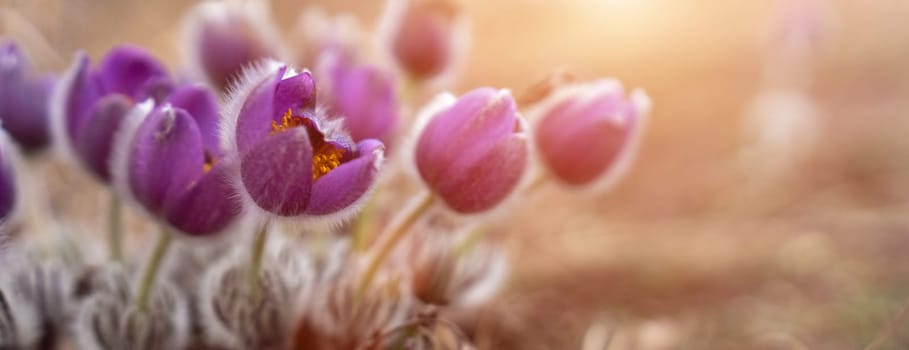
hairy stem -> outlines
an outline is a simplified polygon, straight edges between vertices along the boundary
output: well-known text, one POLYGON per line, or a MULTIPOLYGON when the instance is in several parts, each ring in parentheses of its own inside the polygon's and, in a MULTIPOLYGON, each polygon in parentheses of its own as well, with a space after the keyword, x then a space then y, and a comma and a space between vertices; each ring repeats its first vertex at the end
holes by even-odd
POLYGON ((123 258, 122 217, 122 206, 119 197, 115 191, 111 191, 110 205, 108 215, 109 245, 111 260, 117 262, 121 262, 123 258))
POLYGON ((160 266, 172 240, 172 236, 167 227, 163 225, 156 244, 143 273, 141 283, 138 292, 136 302, 139 311, 143 313, 147 312, 150 294, 160 266))

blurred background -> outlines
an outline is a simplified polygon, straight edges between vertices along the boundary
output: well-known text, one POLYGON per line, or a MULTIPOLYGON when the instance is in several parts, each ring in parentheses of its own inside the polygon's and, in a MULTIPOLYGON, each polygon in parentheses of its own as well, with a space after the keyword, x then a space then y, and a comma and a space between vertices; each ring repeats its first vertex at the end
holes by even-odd
MULTIPOLYGON (((518 96, 556 70, 564 70, 580 80, 616 76, 627 88, 644 87, 655 105, 640 153, 627 177, 609 193, 594 196, 549 184, 497 222, 496 232, 508 247, 513 267, 509 283, 475 329, 480 349, 598 349, 597 339, 612 335, 611 349, 909 349, 909 185, 909 39, 909 0, 848 1, 566 0, 472 0, 460 2, 471 20, 472 44, 455 93, 479 86, 509 87, 518 96)), ((183 1, 2 0, 1 34, 19 39, 28 53, 47 71, 67 67, 75 51, 83 47, 94 58, 118 43, 130 42, 147 47, 176 69, 179 62, 177 39, 180 16, 194 3, 183 1)), ((275 23, 285 34, 291 31, 305 6, 319 6, 331 13, 352 12, 370 29, 381 11, 382 1, 276 1, 270 6, 275 23)), ((79 211, 79 201, 61 193, 55 204, 62 210, 79 211)))

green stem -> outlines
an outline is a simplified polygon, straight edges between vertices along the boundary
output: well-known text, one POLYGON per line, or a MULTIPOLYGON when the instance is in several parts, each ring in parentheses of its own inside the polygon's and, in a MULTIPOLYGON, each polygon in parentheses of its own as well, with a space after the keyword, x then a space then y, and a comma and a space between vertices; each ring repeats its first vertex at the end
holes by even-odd
POLYGON ((483 235, 485 232, 483 225, 475 224, 470 227, 462 241, 458 243, 455 249, 455 253, 457 257, 462 257, 472 249, 483 235))
POLYGON ((111 191, 110 206, 108 215, 109 243, 110 253, 112 261, 119 262, 123 261, 122 224, 122 206, 119 197, 115 191, 111 191))
POLYGON ((549 180, 549 173, 544 169, 538 169, 536 173, 532 175, 533 177, 524 190, 525 193, 532 193, 536 191, 544 184, 549 180))
POLYGON ((255 235, 252 247, 249 276, 250 289, 254 298, 257 298, 259 291, 259 276, 262 266, 263 258, 268 236, 268 229, 269 225, 267 221, 260 228, 255 235))
POLYGON ((407 208, 396 217, 386 229, 381 236, 384 240, 380 244, 376 253, 368 265, 357 288, 357 296, 362 295, 371 284, 379 268, 398 243, 404 238, 409 231, 409 229, 431 206, 434 200, 433 194, 427 190, 423 190, 411 203, 407 208))
POLYGON ((147 311, 150 294, 153 285, 157 274, 166 252, 172 240, 172 236, 167 227, 163 225, 155 247, 144 270, 136 301, 138 310, 143 313, 147 311))

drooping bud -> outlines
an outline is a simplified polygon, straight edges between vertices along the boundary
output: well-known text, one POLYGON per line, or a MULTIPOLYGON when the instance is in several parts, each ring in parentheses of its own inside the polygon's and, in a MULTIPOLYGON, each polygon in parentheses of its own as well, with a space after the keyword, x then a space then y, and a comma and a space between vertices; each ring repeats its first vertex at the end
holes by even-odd
POLYGON ((456 100, 452 95, 441 95, 421 112, 421 119, 429 118, 416 143, 415 155, 416 167, 425 184, 454 211, 467 214, 488 210, 500 203, 513 191, 524 173, 527 164, 528 150, 526 127, 516 108, 515 103, 509 91, 489 88, 480 88, 469 92, 456 100))
POLYGON ((21 147, 27 152, 41 150, 50 143, 50 121, 48 107, 51 90, 55 81, 54 77, 39 75, 33 68, 13 41, 2 41, 0 45, 0 119, 4 128, 21 147))
POLYGON ((565 86, 541 103, 531 114, 538 122, 535 132, 535 139, 542 161, 553 175, 563 183, 573 186, 580 186, 597 182, 605 186, 611 185, 623 175, 635 153, 650 111, 650 100, 642 90, 634 90, 629 98, 625 96, 621 84, 614 80, 605 79, 587 83, 565 86))

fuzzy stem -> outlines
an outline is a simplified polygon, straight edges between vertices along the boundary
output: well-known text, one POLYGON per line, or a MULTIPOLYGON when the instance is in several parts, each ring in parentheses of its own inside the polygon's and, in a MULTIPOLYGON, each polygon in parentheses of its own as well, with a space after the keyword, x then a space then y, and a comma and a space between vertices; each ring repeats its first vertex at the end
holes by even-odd
POLYGON ((369 263, 361 279, 357 289, 357 295, 362 295, 371 284, 379 268, 398 243, 404 238, 409 231, 409 229, 431 206, 434 201, 434 196, 429 190, 424 190, 414 198, 411 202, 391 223, 381 235, 384 239, 380 244, 373 258, 369 263))
POLYGON ((547 170, 542 169, 538 169, 535 173, 531 175, 532 179, 528 182, 523 191, 527 194, 532 193, 536 191, 544 184, 549 180, 550 176, 547 170))
POLYGON ((136 301, 138 310, 144 314, 147 310, 150 293, 159 269, 168 248, 172 240, 172 236, 167 227, 163 225, 155 247, 144 270, 136 301))
POLYGON ((259 288, 259 284, 258 282, 261 269, 268 236, 268 229, 269 225, 267 221, 260 228, 255 235, 252 247, 249 274, 250 291, 251 291, 254 298, 258 298, 259 288))
POLYGON ((122 206, 119 197, 115 191, 111 191, 111 196, 109 204, 108 220, 109 240, 109 244, 111 260, 117 262, 121 262, 123 258, 122 215, 122 206))
POLYGON ((476 244, 486 231, 483 226, 478 224, 474 224, 469 228, 464 238, 456 245, 455 252, 456 256, 462 257, 469 252, 476 244))

